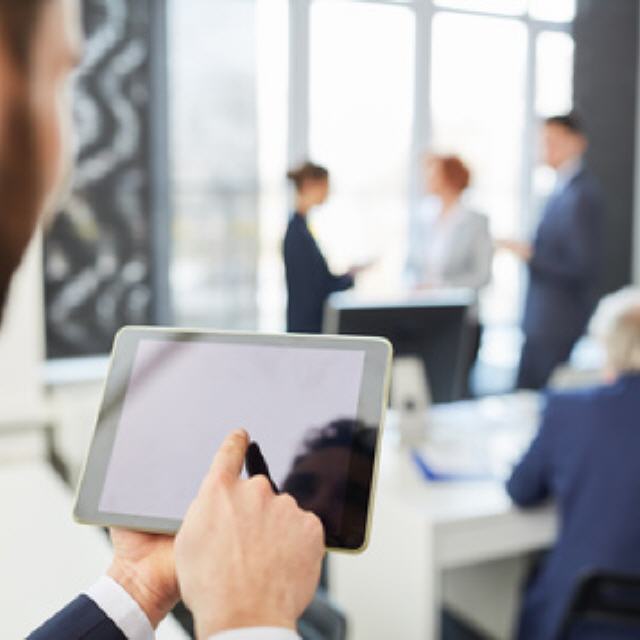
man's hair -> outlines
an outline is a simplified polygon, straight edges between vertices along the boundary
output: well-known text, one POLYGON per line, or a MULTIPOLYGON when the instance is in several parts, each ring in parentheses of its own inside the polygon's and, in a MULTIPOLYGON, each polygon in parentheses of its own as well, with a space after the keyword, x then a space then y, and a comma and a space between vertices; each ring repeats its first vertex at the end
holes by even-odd
POLYGON ((640 372, 640 287, 628 287, 605 297, 600 303, 591 321, 590 332, 604 344, 609 365, 619 374, 640 372))
POLYGON ((570 112, 570 113, 548 117, 544 121, 545 125, 553 125, 560 126, 577 135, 585 136, 586 132, 581 119, 576 112, 570 112))
POLYGON ((37 223, 40 189, 40 174, 38 170, 36 137, 33 124, 30 103, 30 52, 43 7, 52 0, 0 0, 0 41, 16 73, 17 85, 7 106, 8 114, 5 122, 0 123, 5 132, 5 145, 0 151, 0 317, 7 297, 12 275, 20 263, 37 223))
POLYGON ((13 57, 14 62, 23 68, 28 66, 32 40, 37 27, 42 7, 51 0, 0 0, 0 35, 7 48, 8 53, 13 57))

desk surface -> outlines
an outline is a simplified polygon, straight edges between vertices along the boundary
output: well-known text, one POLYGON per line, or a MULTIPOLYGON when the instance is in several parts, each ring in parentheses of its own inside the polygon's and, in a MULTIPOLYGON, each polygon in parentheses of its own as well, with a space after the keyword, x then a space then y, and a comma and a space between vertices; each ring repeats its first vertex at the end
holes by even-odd
MULTIPOLYGON (((2 526, 0 530, 0 565, 3 578, 0 582, 0 608, 3 612, 2 625, 2 637, 13 638, 23 637, 103 574, 111 560, 111 551, 105 535, 99 529, 78 525, 71 518, 73 495, 44 462, 35 457, 28 461, 23 459, 14 464, 5 460, 0 469, 0 507, 2 511, 2 526)), ((158 629, 157 637, 161 640, 176 640, 187 638, 174 620, 168 618, 158 629)))
POLYGON ((482 481, 427 482, 412 461, 408 449, 400 448, 392 417, 383 442, 370 548, 360 556, 332 555, 331 560, 331 589, 338 603, 344 607, 352 622, 354 640, 396 637, 407 639, 437 638, 443 571, 519 555, 551 545, 557 532, 557 518, 552 505, 526 512, 514 507, 504 489, 504 477, 509 467, 526 449, 537 428, 540 406, 536 397, 519 395, 475 402, 464 402, 432 409, 424 452, 435 460, 454 461, 457 450, 465 460, 464 466, 488 455, 493 457, 489 467, 498 474, 496 478, 482 481))

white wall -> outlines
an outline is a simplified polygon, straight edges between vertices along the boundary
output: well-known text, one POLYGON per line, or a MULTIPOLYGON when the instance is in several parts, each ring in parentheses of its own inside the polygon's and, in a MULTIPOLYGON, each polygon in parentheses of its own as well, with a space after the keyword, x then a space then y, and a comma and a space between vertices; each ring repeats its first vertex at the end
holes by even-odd
POLYGON ((33 242, 18 272, 14 278, 0 333, 0 424, 8 421, 38 419, 43 415, 44 397, 41 379, 42 364, 44 357, 44 328, 41 237, 39 235, 33 242))

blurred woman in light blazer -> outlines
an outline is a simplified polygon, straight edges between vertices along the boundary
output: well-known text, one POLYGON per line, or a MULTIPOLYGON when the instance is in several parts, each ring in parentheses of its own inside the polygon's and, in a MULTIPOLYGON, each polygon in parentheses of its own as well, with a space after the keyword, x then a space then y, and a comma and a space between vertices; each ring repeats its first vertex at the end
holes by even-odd
POLYGON ((468 208, 462 197, 471 180, 470 171, 457 156, 429 154, 425 159, 425 180, 427 196, 420 205, 415 232, 412 236, 407 270, 412 287, 416 289, 439 288, 467 288, 478 292, 490 282, 493 251, 493 242, 490 234, 488 218, 484 215, 468 208))
MULTIPOLYGON (((424 161, 426 195, 420 207, 411 240, 407 268, 410 286, 415 290, 462 288, 473 290, 477 294, 490 282, 493 253, 493 244, 487 216, 471 209, 465 204, 463 196, 471 181, 471 174, 467 166, 457 156, 428 154, 424 161)), ((466 368, 469 374, 478 354, 482 332, 475 305, 470 318, 471 347, 466 368)))

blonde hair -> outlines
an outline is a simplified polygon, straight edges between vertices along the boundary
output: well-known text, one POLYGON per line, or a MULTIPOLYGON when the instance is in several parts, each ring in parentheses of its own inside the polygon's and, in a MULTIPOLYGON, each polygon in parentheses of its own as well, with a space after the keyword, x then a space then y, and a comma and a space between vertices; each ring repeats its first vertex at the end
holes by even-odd
POLYGON ((619 291, 604 297, 600 303, 590 323, 590 333, 600 340, 605 348, 609 365, 619 374, 640 372, 640 287, 627 287, 619 291))

